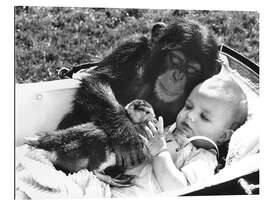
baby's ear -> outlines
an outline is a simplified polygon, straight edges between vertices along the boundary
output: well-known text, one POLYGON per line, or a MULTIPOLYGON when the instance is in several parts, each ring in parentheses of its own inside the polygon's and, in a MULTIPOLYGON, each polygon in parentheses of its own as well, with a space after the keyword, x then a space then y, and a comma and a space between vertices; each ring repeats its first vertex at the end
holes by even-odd
POLYGON ((228 130, 225 130, 224 134, 219 138, 218 142, 223 143, 229 140, 231 137, 234 131, 230 129, 226 129, 228 130))

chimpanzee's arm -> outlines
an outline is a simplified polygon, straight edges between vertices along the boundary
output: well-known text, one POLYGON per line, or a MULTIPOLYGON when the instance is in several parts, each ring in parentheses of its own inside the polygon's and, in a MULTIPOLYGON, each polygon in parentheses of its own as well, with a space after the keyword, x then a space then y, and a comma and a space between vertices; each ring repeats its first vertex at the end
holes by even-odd
POLYGON ((82 79, 80 86, 77 91, 74 97, 72 104, 72 109, 69 113, 65 115, 61 122, 59 123, 57 128, 58 130, 65 129, 78 125, 86 123, 93 121, 93 118, 98 117, 103 114, 103 110, 110 109, 115 109, 119 105, 114 96, 111 89, 107 83, 112 79, 108 73, 98 71, 92 73, 87 77, 82 79))
POLYGON ((145 159, 142 151, 143 145, 142 141, 137 134, 136 125, 129 119, 125 110, 123 106, 118 103, 111 88, 107 82, 107 77, 100 74, 92 74, 92 75, 82 80, 81 88, 79 90, 77 97, 74 102, 78 105, 83 106, 89 114, 89 121, 93 122, 101 129, 107 134, 110 146, 116 154, 117 160, 118 160, 117 164, 127 166, 135 164, 145 159))
MULTIPOLYGON (((122 44, 100 62, 98 67, 93 70, 89 71, 89 76, 82 80, 82 85, 77 91, 73 103, 73 109, 69 113, 65 115, 63 119, 58 126, 58 129, 65 129, 76 125, 85 123, 90 121, 90 117, 95 114, 98 110, 95 104, 98 103, 101 107, 102 98, 99 99, 99 102, 89 101, 90 100, 94 100, 95 96, 96 94, 95 90, 99 89, 103 89, 102 87, 96 88, 90 91, 89 87, 94 87, 98 84, 104 85, 105 83, 113 89, 114 95, 116 95, 118 101, 123 102, 123 98, 125 100, 124 106, 128 102, 124 98, 126 98, 129 91, 130 85, 133 81, 137 79, 136 75, 140 66, 145 63, 146 58, 147 59, 150 52, 150 46, 147 38, 142 37, 140 38, 135 38, 126 42, 122 44)), ((103 93, 100 95, 104 95, 103 93)))

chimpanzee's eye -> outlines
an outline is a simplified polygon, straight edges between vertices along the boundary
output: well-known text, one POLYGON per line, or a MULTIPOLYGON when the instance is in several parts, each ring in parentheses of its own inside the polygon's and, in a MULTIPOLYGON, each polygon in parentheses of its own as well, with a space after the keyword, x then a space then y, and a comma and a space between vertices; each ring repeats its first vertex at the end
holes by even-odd
POLYGON ((193 67, 189 66, 187 68, 187 73, 192 74, 196 73, 197 72, 193 67))
POLYGON ((195 62, 190 62, 189 64, 188 62, 187 73, 193 74, 194 73, 199 73, 201 70, 201 65, 199 63, 195 62))
POLYGON ((185 64, 185 58, 182 52, 178 50, 171 50, 169 54, 170 58, 172 64, 176 66, 181 66, 179 65, 185 64))

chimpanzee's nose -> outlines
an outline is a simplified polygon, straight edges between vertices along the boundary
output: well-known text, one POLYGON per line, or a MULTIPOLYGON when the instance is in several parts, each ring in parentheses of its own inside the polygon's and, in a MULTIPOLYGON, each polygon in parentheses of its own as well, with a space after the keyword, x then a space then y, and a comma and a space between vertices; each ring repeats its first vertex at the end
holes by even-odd
POLYGON ((181 80, 184 74, 184 73, 179 70, 174 70, 172 74, 174 80, 177 81, 181 80))

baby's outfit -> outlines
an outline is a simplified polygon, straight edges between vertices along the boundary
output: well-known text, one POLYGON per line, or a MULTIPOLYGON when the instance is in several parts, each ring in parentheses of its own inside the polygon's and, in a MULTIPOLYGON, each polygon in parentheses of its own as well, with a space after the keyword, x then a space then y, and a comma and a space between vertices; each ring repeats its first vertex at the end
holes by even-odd
MULTIPOLYGON (((214 151, 201 148, 197 148, 190 142, 180 147, 179 146, 171 134, 171 135, 166 136, 167 143, 168 149, 172 157, 172 159, 177 168, 182 172, 186 179, 189 185, 203 181, 207 179, 215 174, 215 169, 218 165, 217 158, 217 153, 214 151)), ((127 170, 125 174, 135 175, 135 178, 133 180, 134 186, 126 188, 111 188, 112 196, 115 197, 151 196, 156 194, 162 192, 161 188, 157 180, 152 166, 151 160, 132 169, 127 170)))

